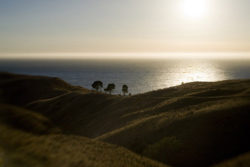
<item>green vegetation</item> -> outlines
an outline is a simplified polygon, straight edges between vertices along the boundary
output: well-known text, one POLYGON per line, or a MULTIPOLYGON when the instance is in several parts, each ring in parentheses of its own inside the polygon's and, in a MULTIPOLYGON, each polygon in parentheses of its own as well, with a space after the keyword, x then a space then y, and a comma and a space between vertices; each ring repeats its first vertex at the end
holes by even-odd
POLYGON ((55 84, 52 78, 37 78, 51 83, 49 88, 46 84, 46 95, 36 89, 43 86, 43 81, 38 82, 31 76, 23 76, 8 74, 2 74, 8 77, 0 76, 0 102, 19 106, 0 105, 0 112, 1 130, 0 141, 5 141, 0 143, 1 147, 5 150, 10 150, 7 157, 14 157, 12 162, 24 160, 26 164, 38 164, 55 166, 68 166, 146 166, 161 166, 160 162, 173 166, 180 167, 192 166, 203 167, 218 165, 218 167, 249 166, 250 136, 250 125, 249 121, 250 115, 250 80, 240 80, 224 81, 211 83, 201 82, 187 83, 179 86, 127 97, 121 96, 112 96, 101 93, 92 93, 85 89, 71 86, 60 80, 55 84), (35 95, 31 97, 31 90, 26 93, 18 94, 17 92, 27 88, 26 78, 32 86, 31 88, 35 95), (58 88, 61 93, 51 96, 58 88), (17 99, 27 99, 19 104, 17 99), (8 93, 12 87, 16 90, 8 93), (23 77, 20 83, 16 81, 23 77), (20 105, 26 109, 19 109, 20 105), (140 156, 145 156, 153 160, 145 158, 140 156), (32 141, 30 146, 27 141, 32 141), (22 157, 21 152, 26 152, 22 157))

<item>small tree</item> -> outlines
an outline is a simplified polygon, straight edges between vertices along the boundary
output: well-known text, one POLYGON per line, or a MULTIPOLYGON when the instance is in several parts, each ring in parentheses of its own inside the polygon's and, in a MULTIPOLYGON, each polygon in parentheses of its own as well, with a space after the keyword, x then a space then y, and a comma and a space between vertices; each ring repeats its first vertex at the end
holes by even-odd
POLYGON ((103 83, 100 81, 96 81, 92 84, 92 88, 96 89, 96 91, 99 91, 99 89, 103 88, 103 83))
POLYGON ((126 95, 127 92, 128 94, 128 86, 127 85, 123 85, 122 87, 122 91, 124 96, 126 95))
POLYGON ((111 83, 112 84, 108 84, 107 88, 104 89, 105 92, 109 92, 111 95, 111 93, 115 88, 115 84, 111 83))
POLYGON ((105 93, 109 92, 108 87, 104 89, 105 93))

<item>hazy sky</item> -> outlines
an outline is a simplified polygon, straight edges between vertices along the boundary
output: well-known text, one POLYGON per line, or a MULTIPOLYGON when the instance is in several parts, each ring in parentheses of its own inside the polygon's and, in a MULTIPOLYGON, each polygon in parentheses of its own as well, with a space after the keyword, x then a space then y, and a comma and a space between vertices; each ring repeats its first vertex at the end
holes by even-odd
POLYGON ((35 53, 79 53, 83 52, 92 53, 96 53, 127 52, 131 53, 138 52, 195 52, 250 52, 250 0, 0 0, 0 55, 4 55, 12 53, 18 54, 35 53))

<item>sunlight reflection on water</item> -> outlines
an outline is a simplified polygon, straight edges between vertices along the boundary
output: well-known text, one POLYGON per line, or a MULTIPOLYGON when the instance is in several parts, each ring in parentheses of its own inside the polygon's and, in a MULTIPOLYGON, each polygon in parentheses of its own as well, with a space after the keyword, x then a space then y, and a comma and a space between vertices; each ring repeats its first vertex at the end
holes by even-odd
POLYGON ((79 85, 91 89, 91 85, 95 80, 99 80, 103 81, 105 87, 109 83, 116 83, 116 89, 114 93, 121 93, 121 88, 123 84, 127 84, 129 87, 129 91, 133 94, 141 93, 178 85, 189 82, 198 81, 216 81, 230 79, 250 78, 250 61, 225 61, 185 60, 112 60, 114 61, 106 60, 39 60, 24 60, 20 61, 10 60, 0 61, 0 71, 5 71, 17 73, 36 75, 41 75, 57 77, 61 78, 74 85, 79 85))
POLYGON ((215 81, 227 79, 226 78, 221 70, 213 64, 208 62, 201 62, 191 61, 193 62, 188 62, 188 66, 186 63, 180 62, 173 70, 176 70, 173 72, 168 74, 171 74, 167 76, 170 78, 168 79, 172 81, 172 85, 177 85, 183 83, 181 82, 188 83, 186 82, 203 81, 215 81))
POLYGON ((230 79, 230 76, 225 76, 225 72, 221 66, 213 62, 205 61, 190 60, 188 61, 181 61, 167 62, 163 62, 158 64, 155 71, 152 75, 148 74, 145 76, 148 76, 142 79, 144 79, 145 85, 147 85, 147 81, 152 82, 154 82, 154 86, 150 88, 153 90, 174 86, 179 85, 185 83, 197 81, 217 81, 221 80, 230 79))

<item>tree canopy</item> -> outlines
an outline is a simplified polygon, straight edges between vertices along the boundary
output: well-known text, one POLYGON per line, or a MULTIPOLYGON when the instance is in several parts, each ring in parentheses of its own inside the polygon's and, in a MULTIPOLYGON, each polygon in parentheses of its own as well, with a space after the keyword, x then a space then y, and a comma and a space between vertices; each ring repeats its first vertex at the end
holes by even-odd
POLYGON ((115 84, 113 83, 109 83, 111 84, 108 84, 107 88, 104 89, 105 92, 109 92, 111 95, 111 93, 115 88, 115 84))
POLYGON ((92 88, 97 89, 95 90, 99 91, 99 89, 103 88, 103 83, 100 81, 96 81, 92 84, 92 88))
POLYGON ((127 85, 123 85, 122 88, 123 95, 127 95, 125 94, 128 93, 128 86, 127 85))

